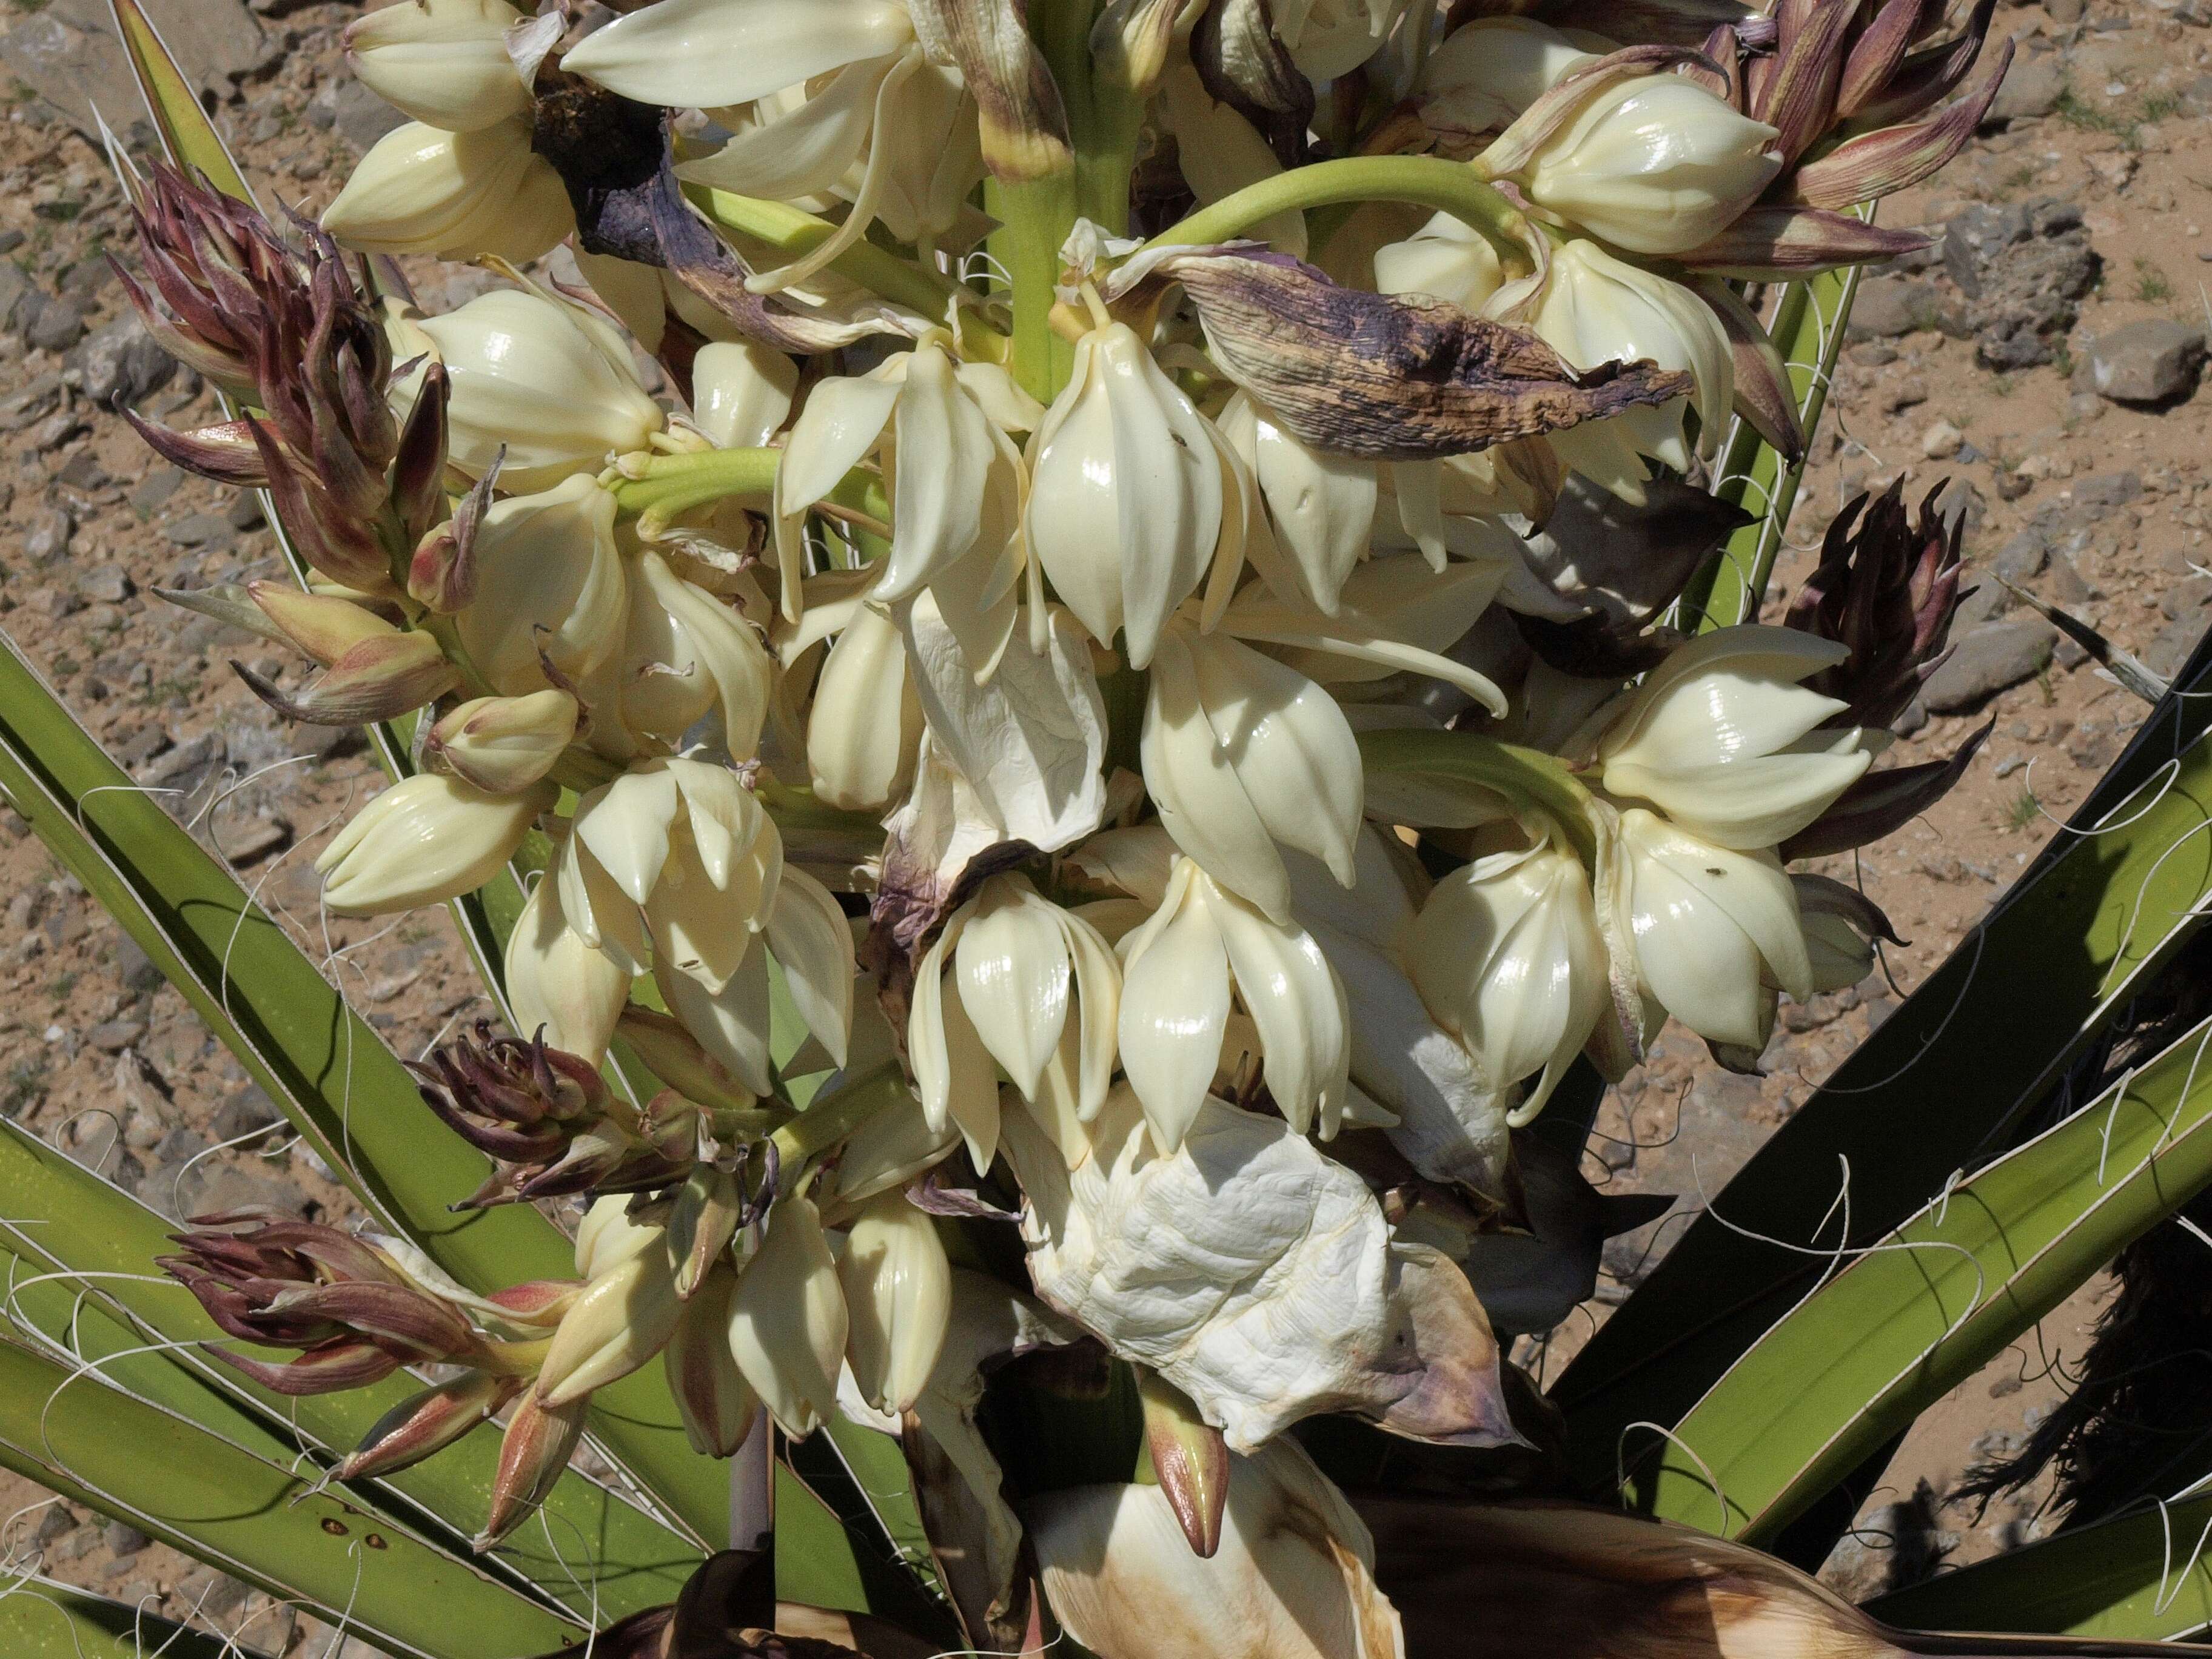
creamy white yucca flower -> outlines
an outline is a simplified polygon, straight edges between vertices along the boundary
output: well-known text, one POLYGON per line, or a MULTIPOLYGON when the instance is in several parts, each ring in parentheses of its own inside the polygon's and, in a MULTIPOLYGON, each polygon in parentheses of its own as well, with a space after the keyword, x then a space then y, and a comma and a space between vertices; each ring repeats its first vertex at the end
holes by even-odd
POLYGON ((1798 683, 1845 659, 1844 647, 1787 627, 1746 625, 1712 631, 1674 650, 1626 700, 1596 740, 1597 777, 1609 794, 1649 801, 1683 830, 1717 844, 1748 852, 1777 846, 1811 823, 1865 772, 1874 757, 1863 732, 1828 726, 1848 706, 1798 683))
POLYGON ((507 0, 400 0, 361 16, 348 26, 342 35, 348 62, 356 79, 415 121, 452 132, 477 131, 526 112, 531 106, 530 91, 507 47, 507 33, 522 16, 507 0))
POLYGON ((550 165, 532 152, 528 118, 516 113, 473 131, 451 131, 415 120, 393 130, 371 147, 321 217, 323 228, 346 246, 373 254, 428 254, 453 260, 493 257, 519 264, 542 257, 575 228, 566 187, 550 165))
POLYGON ((1045 1594, 1068 1633, 1101 1659, 1137 1659, 1164 1652, 1271 1656, 1273 1659, 1400 1659, 1405 1649, 1397 1613, 1373 1579, 1373 1540, 1352 1506, 1296 1443, 1282 1439, 1249 1457, 1231 1456, 1219 1547, 1209 1559, 1194 1554, 1166 1493, 1158 1484, 1082 1486, 1050 1493, 1039 1501, 1033 1534, 1045 1594))
POLYGON ((1306 676, 1231 637, 1204 635, 1180 621, 1164 632, 1150 680, 1141 747, 1145 781, 1170 836, 1218 880, 1274 918, 1287 915, 1290 889, 1278 844, 1311 853, 1347 883, 1362 806, 1362 774, 1356 738, 1336 701, 1306 676))
POLYGON ((1196 588, 1217 558, 1240 550, 1243 530, 1237 460, 1218 429, 1159 367, 1148 346, 1125 324, 1106 321, 1078 339, 1071 379, 1035 431, 1029 447, 1031 485, 1024 525, 1030 555, 1060 599, 1098 641, 1109 643, 1126 631, 1126 652, 1132 667, 1148 667, 1169 617, 1196 588))
POLYGON ((948 921, 939 939, 916 964, 907 1048, 925 1112, 933 1126, 950 1121, 960 1128, 978 1170, 988 1168, 999 1144, 1000 1115, 995 1062, 1025 1098, 1034 1100, 1048 1089, 1083 1117, 1097 1111, 1112 1076, 1121 976, 1112 950, 1092 925, 1041 896, 1023 876, 991 877, 948 921))
POLYGON ((1346 1103, 1349 1057, 1346 993, 1313 937, 1295 926, 1274 921, 1221 887, 1188 858, 1178 858, 1154 915, 1121 942, 1124 976, 1118 1023, 1122 1065, 1142 1105, 1154 1144, 1164 1153, 1176 1151, 1215 1084, 1230 1030, 1232 989, 1257 1031, 1263 1076, 1270 1097, 1294 1129, 1334 1134, 1346 1103))
POLYGON ((1782 168, 1775 129, 1745 117, 1704 87, 1678 76, 1658 74, 1615 81, 1594 92, 1575 114, 1540 145, 1519 171, 1530 198, 1618 246, 1645 254, 1680 253, 1698 246, 1723 230, 1760 196, 1782 168))
POLYGON ((1455 1034, 1501 1088, 1527 1080, 1529 1087, 1510 1119, 1516 1127, 1535 1117, 1609 1006, 1607 960, 1587 872, 1577 856, 1549 832, 1526 848, 1480 857, 1437 881, 1406 937, 1407 963, 1425 1004, 1455 1034))
POLYGON ((1565 73, 1592 62, 1612 44, 1578 32, 1564 32, 1527 17, 1479 17, 1454 31, 1427 56, 1417 94, 1424 125, 1462 143, 1508 127, 1565 73))
POLYGON ((806 757, 810 779, 817 799, 844 810, 882 811, 908 792, 916 768, 924 720, 902 635, 890 617, 871 603, 852 605, 850 619, 830 642, 817 673, 806 721, 806 757))
POLYGON ((849 1226, 838 1277, 848 1315, 848 1355, 851 1370, 863 1398, 873 1407, 896 1414, 913 1410, 945 1346, 951 1310, 953 1271, 931 1218, 899 1192, 891 1190, 872 1200, 849 1226))
POLYGON ((1711 307, 1685 286, 1618 258, 1588 240, 1575 240, 1553 251, 1547 279, 1534 300, 1523 302, 1528 323, 1571 363, 1585 370, 1609 362, 1650 361, 1692 377, 1693 396, 1653 408, 1639 408, 1549 435, 1548 441, 1567 464, 1625 499, 1640 501, 1647 455, 1677 471, 1690 471, 1695 454, 1713 455, 1725 433, 1735 386, 1733 359, 1727 337, 1711 307), (1695 452, 1685 428, 1686 417, 1694 410, 1698 424, 1695 452))
POLYGON ((339 914, 380 915, 434 904, 476 890, 502 867, 556 792, 544 787, 514 794, 494 794, 447 775, 422 774, 404 779, 381 793, 347 822, 315 862, 325 879, 323 902, 339 914))
POLYGON ((506 451, 501 474, 501 487, 515 492, 543 489, 579 472, 598 472, 611 457, 642 448, 665 422, 663 412, 637 381, 621 331, 586 307, 532 289, 502 289, 482 295, 448 313, 415 323, 451 379, 449 461, 459 471, 478 477, 506 451))
POLYGON ((1632 965, 1644 993, 1690 1030, 1714 1042, 1756 1054, 1771 1034, 1775 987, 1802 1000, 1814 993, 1813 974, 1792 884, 1771 851, 1740 852, 1705 841, 1639 807, 1621 813, 1613 876, 1618 937, 1632 941, 1632 965))
POLYGON ((586 679, 621 648, 627 611, 627 580, 617 538, 616 501, 586 477, 573 477, 545 491, 511 495, 492 505, 477 532, 474 548, 477 581, 471 603, 459 613, 457 627, 476 668, 496 690, 510 696, 549 689, 543 662, 574 680, 586 679))
POLYGON ((1476 311, 1504 284, 1504 271, 1497 252, 1488 239, 1452 215, 1438 212, 1411 237, 1378 247, 1373 258, 1377 291, 1399 295, 1422 295, 1476 311))
POLYGON ((813 1201, 795 1195, 775 1203, 757 1249, 743 1264, 729 1302, 726 1341, 738 1371, 784 1432, 801 1438, 837 1415, 838 1380, 848 1339, 848 1316, 836 1262, 813 1201))
POLYGON ((789 610, 804 556, 800 531, 806 512, 839 487, 851 470, 870 456, 880 456, 892 504, 891 548, 877 574, 872 597, 885 604, 907 599, 922 587, 948 577, 965 592, 940 598, 940 605, 963 598, 981 610, 1012 594, 1020 553, 1013 540, 1020 507, 1022 461, 1007 434, 1035 427, 1043 410, 994 365, 957 362, 944 344, 932 339, 890 358, 867 376, 827 380, 814 386, 791 430, 777 473, 775 506, 777 550, 789 610))

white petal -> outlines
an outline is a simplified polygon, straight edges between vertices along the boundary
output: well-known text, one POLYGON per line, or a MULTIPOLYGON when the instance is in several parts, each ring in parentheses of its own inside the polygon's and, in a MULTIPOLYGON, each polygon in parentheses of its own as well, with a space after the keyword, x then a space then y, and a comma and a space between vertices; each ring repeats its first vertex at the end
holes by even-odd
POLYGON ((931 344, 915 350, 894 416, 894 537, 877 596, 887 602, 905 598, 918 586, 973 550, 981 541, 988 480, 999 453, 994 433, 982 411, 961 389, 946 352, 931 344))
POLYGON ((1167 830, 1181 848, 1221 883, 1279 919, 1289 911, 1289 885, 1280 854, 1206 715, 1191 651, 1179 629, 1164 635, 1151 670, 1140 749, 1145 781, 1167 830))
POLYGON ((561 909, 558 881, 548 878, 540 879, 518 917, 505 952, 505 987, 516 1030, 527 1037, 542 1031, 549 1045, 582 1056, 592 1065, 600 1063, 629 995, 632 974, 616 957, 592 947, 568 927, 561 909))
POLYGON ((677 173, 684 181, 776 201, 823 193, 836 186, 860 155, 872 125, 875 97, 889 64, 882 60, 864 60, 842 68, 794 111, 742 131, 714 154, 679 164, 677 173))
POLYGON ((1205 714, 1254 808, 1274 840, 1322 858, 1347 886, 1352 878, 1352 843, 1361 823, 1364 774, 1356 738, 1335 700, 1304 676, 1228 636, 1191 639, 1190 651, 1205 714))
POLYGON ((872 451, 890 422, 902 387, 898 381, 881 374, 860 378, 831 378, 815 385, 791 430, 776 477, 775 507, 779 515, 794 516, 830 494, 853 467, 872 451))
POLYGON ((1166 1154, 1176 1150, 1203 1103, 1214 1079, 1230 1011, 1229 962, 1222 935, 1207 905, 1192 896, 1193 882, 1184 882, 1180 893, 1171 887, 1169 907, 1131 939, 1117 1025, 1124 1070, 1142 1105, 1153 1144, 1166 1154))
POLYGON ((1068 1015, 1072 975, 1060 925, 1051 907, 1020 878, 1002 876, 987 881, 979 893, 954 953, 954 981, 962 1004, 988 1049, 1024 1096, 1035 1095, 1039 1074, 1058 1044, 1068 1015))
POLYGON ((1343 1106, 1349 1071, 1348 1015, 1345 990, 1316 940, 1302 928, 1273 922, 1225 898, 1211 908, 1226 948, 1240 997, 1260 1031, 1268 1091, 1291 1127, 1304 1133, 1320 1112, 1328 1131, 1343 1106))
POLYGON ((574 833, 619 889, 635 902, 642 905, 657 883, 668 854, 670 833, 678 812, 679 797, 676 775, 666 769, 631 772, 583 798, 574 819, 574 833))
POLYGON ((911 39, 912 27, 904 8, 884 0, 660 0, 600 28, 564 55, 562 67, 639 102, 678 107, 712 107, 746 103, 843 65, 896 52, 911 39))
POLYGON ((668 1008, 696 1040, 754 1094, 765 1097, 773 1092, 770 1052, 771 1007, 765 953, 757 946, 717 994, 710 991, 690 975, 657 965, 653 977, 668 1008))
POLYGON ((807 1028, 838 1066, 845 1066, 852 1018, 855 967, 851 929, 834 895, 818 881, 801 870, 787 867, 782 872, 764 933, 775 963, 781 967, 792 1001, 807 1028))

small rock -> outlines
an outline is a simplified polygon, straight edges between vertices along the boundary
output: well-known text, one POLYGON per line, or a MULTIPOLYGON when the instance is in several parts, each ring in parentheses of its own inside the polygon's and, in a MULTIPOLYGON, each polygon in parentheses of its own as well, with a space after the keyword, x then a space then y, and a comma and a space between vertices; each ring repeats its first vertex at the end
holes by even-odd
POLYGON ((199 549, 228 547, 234 538, 234 528, 224 516, 214 514, 195 514, 162 526, 161 534, 166 540, 175 545, 199 549))
POLYGON ((219 853, 234 866, 246 868, 289 846, 293 834, 292 825, 282 817, 254 818, 241 828, 222 831, 216 837, 219 853))
POLYGON ((134 1019, 119 1019, 103 1022, 92 1027, 86 1034, 86 1042, 103 1053, 116 1054, 133 1047, 145 1037, 147 1029, 143 1022, 134 1019))
POLYGON ((129 497, 131 506, 139 513, 150 514, 164 504, 184 482, 185 475, 177 468, 163 466, 148 473, 131 491, 129 497))
POLYGON ((2069 394, 2066 411, 2069 420, 2076 422, 2085 422, 2100 418, 2105 411, 2104 403, 2092 392, 2076 392, 2069 394))
POLYGON ((2039 618, 1989 623, 1957 638, 1952 653, 1923 685, 1921 699, 1931 712, 1949 714, 1973 708, 1989 697, 2039 673, 2051 661, 2057 637, 2056 630, 2039 618))
POLYGON ((245 1583, 212 1568, 203 1568, 179 1580, 176 1592, 184 1608, 210 1622, 228 1616, 243 1606, 251 1592, 245 1583))
POLYGON ((140 1553, 149 1547, 154 1540, 145 1533, 123 1521, 111 1521, 103 1530, 102 1540, 117 1558, 127 1558, 140 1553))
POLYGON ((56 1502, 49 1506, 41 1516, 34 1535, 35 1541, 41 1548, 49 1547, 82 1525, 82 1517, 66 1503, 56 1502))
POLYGON ((70 409, 54 416, 40 426, 32 435, 29 446, 34 453, 44 454, 58 449, 89 430, 90 423, 78 410, 70 409))
POLYGON ((1942 313, 1941 297, 1932 283, 1895 276, 1880 276, 1860 283, 1850 318, 1850 334, 1857 338, 1889 338, 1936 328, 1942 313))
POLYGON ((2160 404, 2182 398, 2193 392, 2206 355, 2205 330, 2171 319, 2157 319, 2130 323, 2097 339, 2091 346, 2087 363, 2091 387, 2106 399, 2124 404, 2160 404))
POLYGON ((1899 354, 1896 348, 1884 341, 1870 340, 1863 342, 1850 348, 1847 356, 1853 363, 1861 367, 1877 368, 1887 366, 1899 361, 1899 354))
POLYGON ((82 389, 87 398, 100 408, 134 407, 169 383, 176 373, 177 362, 155 341, 135 313, 128 313, 90 335, 73 356, 83 376, 82 389))
POLYGON ((2086 11, 2086 0, 2045 0, 2045 12, 2053 21, 2063 25, 2071 25, 2081 21, 2086 11))
POLYGON ((2025 54, 2016 58, 1986 114, 1985 122, 1993 125, 2044 117, 2052 112, 2067 89, 2067 77, 2056 52, 2025 54))
POLYGON ((76 526, 72 515, 64 508, 55 508, 40 513, 34 520, 22 543, 23 552, 36 564, 48 564, 67 555, 76 526))
POLYGON ((139 996, 149 995, 164 983, 164 975, 139 945, 127 934, 118 933, 114 949, 112 964, 126 991, 139 996))
POLYGON ((1887 390, 1882 401, 1888 411, 1893 413, 1923 404, 1928 400, 1929 393, 1926 381, 1918 376, 1908 376, 1887 390))
POLYGON ((1923 430, 1920 441, 1921 453, 1929 459, 1948 459, 1958 454, 1965 441, 1963 433, 1949 421, 1939 419, 1923 430))
POLYGON ((88 600, 96 603, 119 604, 133 596, 137 591, 129 574, 118 565, 107 565, 97 568, 85 574, 79 580, 78 590, 88 600))
POLYGON ((363 152, 408 118, 377 96, 349 74, 326 82, 307 106, 307 118, 314 125, 332 131, 356 150, 363 152))
POLYGON ((17 431, 31 426, 52 413, 59 404, 62 391, 59 375, 49 375, 33 382, 0 402, 0 431, 17 431))
POLYGON ((86 325, 82 302, 74 297, 58 295, 43 298, 24 331, 27 343, 33 348, 58 353, 69 351, 85 336, 86 325))
POLYGON ((2013 583, 2025 583, 2040 573, 2048 561, 2048 543, 2040 532, 2030 529, 2014 536, 1999 551, 1992 563, 1996 575, 2013 583))
POLYGON ((266 1129, 284 1120, 263 1088, 251 1083, 226 1098, 210 1121, 210 1130, 218 1142, 234 1142, 255 1131, 266 1129))
POLYGON ((2138 164, 2136 155, 2124 150, 2089 155, 2086 159, 2090 170, 2104 185, 2116 192, 2124 191, 2134 178, 2138 164))
POLYGON ((2141 475, 2130 470, 2112 473, 2094 475, 2074 484, 2070 491, 2076 508, 2110 509, 2125 506, 2141 498, 2145 490, 2141 475))
POLYGON ((242 532, 261 528, 266 521, 259 491, 248 489, 237 492, 225 514, 228 523, 242 532))

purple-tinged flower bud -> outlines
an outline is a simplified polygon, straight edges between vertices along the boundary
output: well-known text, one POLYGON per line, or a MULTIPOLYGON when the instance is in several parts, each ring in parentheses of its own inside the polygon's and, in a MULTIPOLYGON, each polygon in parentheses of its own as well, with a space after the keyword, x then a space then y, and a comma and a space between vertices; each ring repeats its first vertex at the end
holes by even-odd
POLYGON ((737 1276, 726 1265, 719 1265, 685 1305, 681 1318, 662 1355, 669 1391, 675 1397, 692 1449, 703 1456, 732 1456, 750 1433, 761 1402, 738 1368, 727 1338, 731 1302, 737 1276))
POLYGON ((240 663, 231 665, 254 693, 286 719, 309 724, 344 726, 384 720, 422 706, 455 687, 459 676, 436 639, 425 632, 390 630, 386 635, 366 638, 345 651, 315 683, 297 696, 286 693, 268 678, 240 663))
POLYGON ((448 380, 444 364, 433 361, 427 367, 399 439, 389 483, 389 502, 402 532, 410 540, 417 540, 447 514, 445 481, 447 462, 448 380))
POLYGON ((376 1382, 405 1363, 466 1360, 477 1352, 477 1339, 460 1309, 419 1285, 385 1251, 332 1228, 309 1223, 267 1219, 265 1212, 240 1211, 195 1218, 195 1231, 172 1236, 185 1254, 160 1259, 159 1264, 191 1291, 218 1328, 244 1341, 303 1350, 298 1359, 276 1364, 217 1348, 211 1351, 266 1388, 291 1395, 321 1393, 376 1382))
POLYGON ((180 469, 228 487, 259 489, 268 483, 266 467, 248 422, 240 420, 219 422, 184 433, 149 422, 126 407, 118 410, 153 451, 180 469))
POLYGON ((1785 625, 1848 647, 1849 658, 1804 682, 1808 689, 1849 704, 1830 724, 1841 726, 1889 726, 1948 653, 1948 632, 1959 603, 1960 521, 1947 528, 1936 505, 1939 489, 1924 499, 1916 522, 1903 504, 1901 479, 1873 501, 1862 495, 1838 516, 1826 533, 1820 564, 1790 603, 1785 625))
POLYGON ((484 1529, 471 1542, 479 1553, 501 1540, 536 1511, 564 1473, 581 1437, 590 1399, 586 1395, 558 1407, 548 1407, 534 1389, 522 1394, 506 1426, 484 1529))
POLYGON ((502 1408, 524 1386, 522 1379, 501 1376, 484 1372, 471 1372, 457 1379, 424 1390, 396 1406, 369 1429, 357 1447, 337 1464, 334 1476, 342 1481, 385 1475, 410 1467, 452 1444, 502 1408))
POLYGON ((444 615, 462 611, 476 599, 477 585, 477 534, 489 508, 506 453, 503 447, 496 454, 482 478, 465 493, 449 520, 434 524, 418 537, 410 563, 407 585, 410 595, 434 612, 444 615))
POLYGON ((374 611, 350 599, 307 592, 288 582, 264 579, 247 582, 243 592, 280 636, 322 666, 333 668, 358 646, 369 641, 399 638, 400 631, 374 611))
POLYGON ((684 1179, 696 1146, 696 1115, 673 1110, 641 1117, 612 1094, 597 1072, 580 1058, 532 1040, 493 1036, 488 1023, 479 1021, 474 1031, 437 1048, 429 1065, 411 1064, 425 1100, 444 1121, 501 1165, 478 1191, 456 1207, 465 1209, 588 1191, 628 1192, 669 1185, 684 1179))

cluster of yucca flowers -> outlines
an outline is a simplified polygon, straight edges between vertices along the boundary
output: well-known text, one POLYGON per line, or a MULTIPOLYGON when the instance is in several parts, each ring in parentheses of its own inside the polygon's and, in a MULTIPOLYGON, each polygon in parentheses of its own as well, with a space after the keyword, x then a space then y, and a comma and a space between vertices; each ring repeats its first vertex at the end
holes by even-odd
POLYGON ((1943 643, 1956 593, 1956 545, 1891 495, 1843 521, 1786 623, 1681 635, 1656 621, 1731 520, 1691 505, 1735 413, 1794 454, 1795 396, 1743 289, 1916 246, 1843 210, 1928 176, 1970 133, 1998 78, 1931 115, 1972 66, 1989 8, 1952 36, 1923 0, 1783 0, 1772 15, 1655 0, 1557 5, 1552 22, 1389 0, 1259 7, 1233 0, 402 0, 349 31, 355 73, 413 118, 368 152, 320 222, 280 230, 171 172, 142 186, 140 309, 246 413, 193 434, 142 428, 179 464, 271 495, 312 579, 173 596, 304 651, 324 672, 272 704, 325 725, 418 717, 416 770, 370 801, 320 857, 330 909, 381 915, 465 895, 520 858, 537 872, 504 962, 513 1036, 480 1028, 423 1067, 426 1098, 499 1165, 472 1204, 584 1197, 574 1280, 471 1296, 404 1244, 251 1217, 216 1218, 173 1265, 230 1332, 301 1356, 242 1364, 279 1389, 344 1388, 411 1364, 454 1367, 347 1461, 346 1477, 389 1471, 512 1407, 488 1544, 522 1521, 574 1451, 592 1392, 659 1359, 702 1455, 732 1455, 765 1413, 796 1437, 842 1412, 934 1447, 983 1521, 969 1635, 1002 1638, 1031 1559, 1059 1620, 1105 1659, 1142 1650, 1158 1595, 1340 1654, 1395 1645, 1361 1522, 1284 1431, 1328 1412, 1438 1443, 1516 1444, 1493 1328, 1457 1262, 1477 1236, 1525 1227, 1513 1142, 1580 1054, 1618 1078, 1669 1016, 1747 1068, 1788 996, 1856 983, 1887 924, 1855 890, 1784 865, 1885 835, 1942 790, 1954 768, 1869 769, 1943 643), (1136 1371, 1153 1439, 1142 1481, 1042 1496, 1012 1491, 977 1418, 982 1367, 1016 1348, 1088 1341, 1136 1371), (485 261, 507 284, 439 316, 416 309, 391 263, 343 253, 485 261), (1018 1225, 1028 1283, 988 1270, 973 1230, 1018 1225), (641 1106, 601 1076, 613 1048, 664 1087, 641 1106), (520 272, 568 239, 589 292, 520 272))

